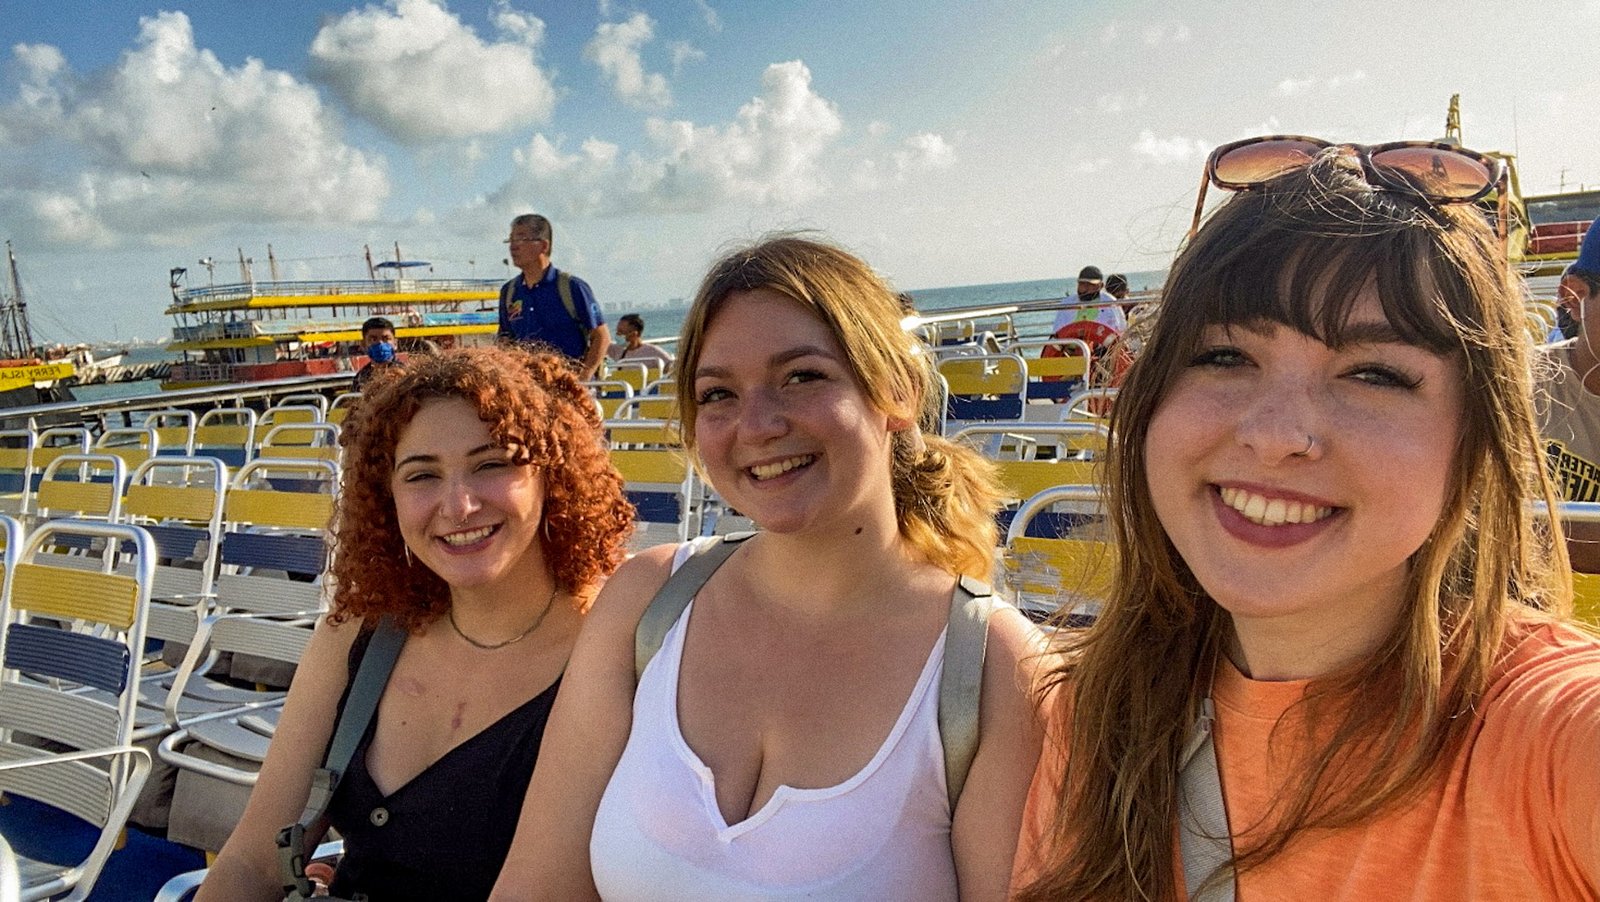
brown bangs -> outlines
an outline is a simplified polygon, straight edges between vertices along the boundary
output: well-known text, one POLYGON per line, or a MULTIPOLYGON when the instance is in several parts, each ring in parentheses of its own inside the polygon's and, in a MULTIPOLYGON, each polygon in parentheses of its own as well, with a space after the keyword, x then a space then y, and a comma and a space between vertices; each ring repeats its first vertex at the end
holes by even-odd
POLYGON ((1452 267, 1436 265, 1443 251, 1432 228, 1416 228, 1415 219, 1398 210, 1391 228, 1376 228, 1370 220, 1343 233, 1320 222, 1315 228, 1275 209, 1270 196, 1240 196, 1199 241, 1165 287, 1163 318, 1170 312, 1180 335, 1197 339, 1204 325, 1250 326, 1279 323, 1337 349, 1346 344, 1351 312, 1366 287, 1375 287, 1385 317, 1400 340, 1443 355, 1460 351, 1464 325, 1458 286, 1449 283, 1452 267))

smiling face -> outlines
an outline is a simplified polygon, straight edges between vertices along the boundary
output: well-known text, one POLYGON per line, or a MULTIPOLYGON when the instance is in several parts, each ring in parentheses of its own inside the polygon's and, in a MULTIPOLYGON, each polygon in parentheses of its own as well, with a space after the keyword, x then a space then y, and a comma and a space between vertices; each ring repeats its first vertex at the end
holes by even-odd
POLYGON ((1152 417, 1145 445, 1148 486, 1160 524, 1207 594, 1231 614, 1240 633, 1254 622, 1322 636, 1352 629, 1385 636, 1401 610, 1409 559, 1429 536, 1442 512, 1463 418, 1462 372, 1456 360, 1399 340, 1385 320, 1375 292, 1370 287, 1357 297, 1339 349, 1275 322, 1254 327, 1207 325, 1195 350, 1152 417))
POLYGON ((840 522, 853 529, 870 519, 894 525, 894 507, 889 464, 891 430, 890 417, 872 406, 847 363, 844 352, 828 327, 796 302, 771 290, 734 291, 721 305, 708 326, 692 383, 697 403, 694 426, 698 453, 714 486, 731 506, 773 532, 798 532, 840 522))
POLYGON ((509 451, 497 445, 474 407, 462 398, 447 398, 425 401, 398 438, 391 486, 402 537, 416 558, 452 587, 452 592, 526 588, 531 580, 542 583, 543 558, 538 536, 544 501, 543 483, 533 466, 512 464, 509 451))

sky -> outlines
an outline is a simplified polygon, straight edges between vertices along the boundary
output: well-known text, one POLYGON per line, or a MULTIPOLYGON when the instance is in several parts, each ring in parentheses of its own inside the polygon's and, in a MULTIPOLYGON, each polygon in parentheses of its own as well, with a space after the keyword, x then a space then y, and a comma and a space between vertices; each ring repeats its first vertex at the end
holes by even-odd
POLYGON ((859 254, 902 289, 1062 278, 1093 262, 1107 272, 1165 268, 1185 233, 1208 149, 1251 134, 1296 133, 1354 142, 1439 138, 1450 95, 1460 93, 1466 146, 1515 153, 1525 194, 1600 185, 1600 0, 1405 0, 1219 0, 1203 3, 1096 0, 734 3, 730 0, 435 0, 226 2, 222 0, 0 0, 0 238, 13 242, 36 337, 66 342, 165 337, 169 269, 186 266, 190 284, 239 282, 241 254, 265 280, 269 245, 281 278, 365 278, 363 255, 431 261, 436 277, 509 277, 503 241, 512 215, 535 210, 553 219, 555 264, 588 280, 609 317, 691 296, 711 260, 774 229, 815 229, 859 254))

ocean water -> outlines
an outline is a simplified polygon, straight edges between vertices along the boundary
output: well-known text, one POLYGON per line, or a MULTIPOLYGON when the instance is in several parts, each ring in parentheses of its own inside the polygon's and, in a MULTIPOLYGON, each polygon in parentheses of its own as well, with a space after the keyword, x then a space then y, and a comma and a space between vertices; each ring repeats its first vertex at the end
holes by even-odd
MULTIPOLYGON (((947 309, 976 305, 1000 305, 1022 301, 1058 299, 1075 290, 1076 276, 1072 275, 1053 279, 910 290, 910 294, 918 311, 925 314, 947 309)), ((686 305, 640 311, 646 323, 645 334, 646 339, 660 339, 675 336, 680 329, 687 310, 686 305)), ((1160 288, 1167 272, 1162 270, 1126 273, 1131 289, 1135 291, 1160 288)), ((617 316, 631 311, 602 299, 602 306, 609 321, 614 322, 617 316)))
MULTIPOLYGON (((1060 298, 1075 289, 1075 275, 1051 279, 909 290, 918 310, 926 314, 946 309, 976 305, 1000 305, 1022 301, 1060 298)), ((140 381, 83 386, 73 389, 77 399, 91 401, 139 396, 159 392, 159 383, 153 379, 140 381)), ((685 305, 639 310, 646 323, 645 336, 654 340, 677 336, 687 312, 685 305)), ((1126 273, 1131 289, 1136 291, 1159 288, 1165 279, 1165 270, 1126 273)), ((158 346, 130 349, 126 359, 130 363, 178 359, 158 346)), ((617 317, 634 310, 625 304, 602 298, 600 302, 608 320, 614 326, 617 317)))

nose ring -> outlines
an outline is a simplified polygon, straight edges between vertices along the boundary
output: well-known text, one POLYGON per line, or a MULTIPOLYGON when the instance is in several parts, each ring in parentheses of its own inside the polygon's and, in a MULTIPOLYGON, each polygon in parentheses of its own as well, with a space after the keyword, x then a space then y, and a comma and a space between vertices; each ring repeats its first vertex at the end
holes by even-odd
POLYGON ((1293 456, 1297 456, 1304 457, 1308 456, 1315 446, 1316 440, 1314 436, 1307 434, 1307 444, 1304 449, 1293 453, 1293 456))

